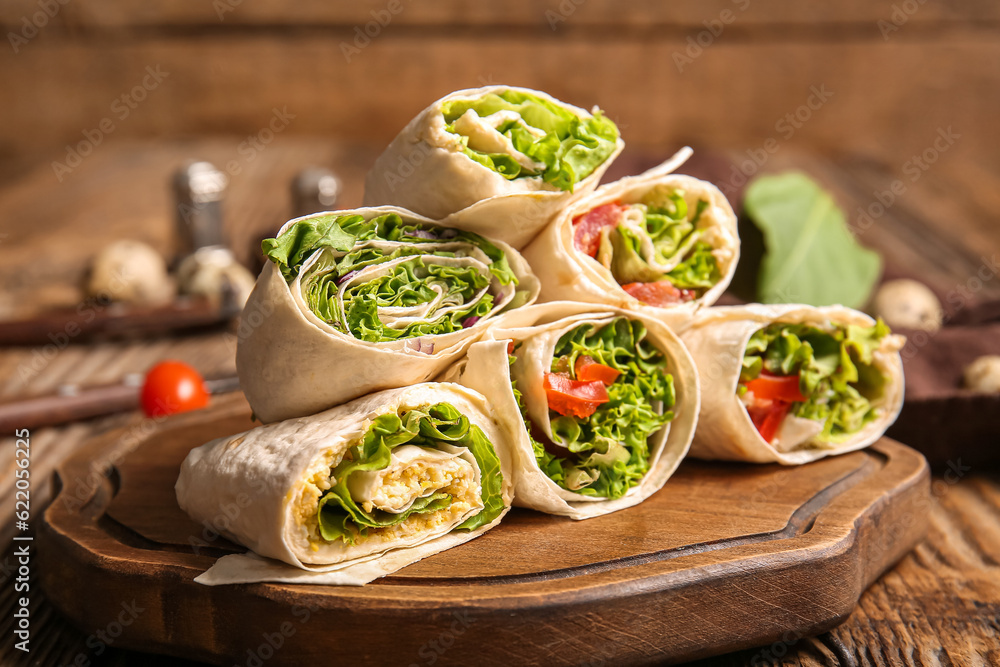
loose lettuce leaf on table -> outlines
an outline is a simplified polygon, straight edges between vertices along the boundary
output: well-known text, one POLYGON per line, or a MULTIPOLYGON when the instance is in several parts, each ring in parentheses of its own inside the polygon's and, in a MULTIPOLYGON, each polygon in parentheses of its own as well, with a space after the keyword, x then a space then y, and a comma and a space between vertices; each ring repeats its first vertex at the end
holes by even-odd
POLYGON ((748 187, 743 206, 763 235, 766 248, 758 276, 757 293, 759 300, 765 303, 804 303, 816 306, 839 304, 859 309, 866 303, 881 273, 881 260, 878 253, 860 246, 847 227, 845 217, 830 195, 806 175, 798 172, 788 172, 783 174, 760 176, 748 187))

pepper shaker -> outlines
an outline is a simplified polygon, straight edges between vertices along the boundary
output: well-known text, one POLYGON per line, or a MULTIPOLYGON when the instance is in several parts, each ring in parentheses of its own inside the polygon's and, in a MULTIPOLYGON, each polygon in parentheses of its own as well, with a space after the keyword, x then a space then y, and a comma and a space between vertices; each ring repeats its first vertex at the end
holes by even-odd
POLYGON ((291 185, 293 208, 293 217, 298 217, 321 211, 334 210, 342 188, 340 180, 329 169, 316 166, 303 168, 294 178, 291 185))
POLYGON ((176 222, 179 244, 178 252, 181 257, 189 255, 199 248, 215 246, 226 246, 222 215, 222 201, 228 182, 227 176, 209 162, 201 161, 191 161, 175 173, 173 183, 177 215, 176 222))

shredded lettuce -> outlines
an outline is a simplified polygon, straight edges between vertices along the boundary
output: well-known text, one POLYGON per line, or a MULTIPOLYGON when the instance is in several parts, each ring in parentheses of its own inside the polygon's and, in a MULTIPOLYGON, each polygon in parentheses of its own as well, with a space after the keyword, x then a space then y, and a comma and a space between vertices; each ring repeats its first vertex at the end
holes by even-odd
POLYGON ((569 372, 574 378, 576 358, 583 354, 622 373, 608 388, 609 402, 599 406, 594 414, 585 419, 551 413, 552 431, 560 449, 568 450, 565 456, 554 455, 535 438, 519 390, 513 388, 540 467, 546 475, 562 488, 587 496, 610 498, 622 497, 642 480, 649 469, 649 453, 648 439, 673 419, 673 409, 676 399, 672 374, 667 373, 665 356, 646 339, 646 329, 640 321, 617 318, 598 329, 592 324, 580 325, 562 336, 555 347, 552 365, 552 372, 569 372))
POLYGON ((568 109, 529 93, 508 90, 498 94, 491 93, 474 100, 455 100, 444 103, 442 110, 447 130, 462 137, 464 155, 510 180, 525 177, 541 176, 544 181, 562 190, 572 191, 577 183, 586 178, 614 152, 619 135, 617 127, 598 110, 591 118, 582 119, 568 109), (518 115, 516 120, 505 120, 495 129, 510 141, 515 150, 542 166, 538 169, 526 167, 511 155, 503 152, 482 152, 468 147, 468 138, 455 131, 454 123, 470 109, 481 118, 503 111, 511 111, 518 115))
POLYGON ((873 326, 833 325, 828 329, 805 324, 772 324, 755 332, 749 340, 742 363, 740 383, 748 382, 758 377, 763 370, 775 375, 800 375, 800 391, 808 400, 793 403, 791 413, 799 417, 824 422, 823 430, 812 440, 834 444, 844 441, 874 419, 878 410, 871 404, 883 395, 887 377, 874 363, 873 354, 879 347, 881 339, 890 333, 889 327, 880 319, 873 326))
MULTIPOLYGON (((313 314, 341 331, 361 340, 377 342, 448 333, 462 329, 466 320, 488 316, 496 309, 493 282, 502 287, 518 283, 503 251, 489 240, 470 232, 408 222, 392 212, 368 219, 360 215, 323 214, 296 222, 276 238, 263 240, 262 249, 290 284, 299 276, 305 263, 317 253, 322 253, 301 278, 303 297, 313 314), (426 257, 455 258, 473 257, 480 252, 490 264, 487 272, 469 262, 437 263, 426 261, 426 257)), ((517 291, 506 308, 518 307, 527 300, 527 292, 517 291)))
POLYGON ((468 448, 478 463, 481 474, 481 498, 485 508, 458 526, 455 530, 472 530, 490 523, 502 513, 504 506, 501 489, 503 480, 500 463, 492 444, 482 430, 450 404, 439 403, 424 408, 384 414, 374 419, 368 430, 330 473, 336 484, 319 500, 318 524, 321 536, 328 541, 342 540, 352 545, 370 529, 396 525, 414 514, 432 513, 447 508, 453 499, 447 493, 439 492, 417 500, 407 511, 397 514, 376 510, 367 512, 351 497, 347 481, 353 472, 380 470, 389 466, 392 448, 407 444, 436 449, 438 443, 468 448))
POLYGON ((707 200, 700 200, 691 211, 680 189, 659 187, 647 194, 642 203, 628 204, 625 209, 640 213, 629 215, 629 223, 624 220, 603 234, 596 259, 610 270, 619 284, 647 283, 665 280, 680 289, 693 289, 699 295, 721 280, 721 273, 711 245, 701 239, 704 231, 696 226, 708 204, 707 200))

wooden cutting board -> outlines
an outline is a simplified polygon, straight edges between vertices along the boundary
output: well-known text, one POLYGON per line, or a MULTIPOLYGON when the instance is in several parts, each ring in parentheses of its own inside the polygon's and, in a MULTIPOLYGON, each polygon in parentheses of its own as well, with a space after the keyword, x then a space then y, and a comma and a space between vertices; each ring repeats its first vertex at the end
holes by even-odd
POLYGON ((686 461, 663 489, 638 507, 582 522, 516 509, 499 526, 474 541, 424 560, 361 588, 263 584, 205 587, 191 581, 220 555, 242 550, 190 520, 176 505, 173 489, 180 463, 190 448, 216 437, 241 431, 251 426, 249 408, 239 394, 219 400, 212 408, 156 422, 150 421, 96 438, 58 469, 58 497, 46 511, 37 539, 40 578, 47 596, 85 632, 103 631, 118 646, 223 664, 498 665, 632 665, 676 662, 816 634, 835 626, 851 612, 863 590, 922 537, 930 504, 928 468, 921 454, 885 438, 870 449, 793 468, 686 461))

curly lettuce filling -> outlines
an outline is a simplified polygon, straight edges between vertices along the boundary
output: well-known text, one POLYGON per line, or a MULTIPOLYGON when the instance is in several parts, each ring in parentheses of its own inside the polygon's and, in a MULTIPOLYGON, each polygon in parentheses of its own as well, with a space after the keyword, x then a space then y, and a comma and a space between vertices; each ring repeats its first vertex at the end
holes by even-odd
POLYGON ((887 378, 872 356, 891 329, 880 320, 872 326, 836 325, 821 327, 805 324, 771 324, 753 333, 746 347, 737 392, 762 437, 783 451, 807 447, 821 447, 843 442, 859 431, 879 415, 878 401, 884 394, 887 378))
POLYGON ((327 542, 341 541, 353 545, 385 530, 419 520, 424 528, 468 515, 454 530, 473 530, 496 519, 504 509, 500 463, 492 444, 482 430, 450 404, 439 404, 384 414, 374 419, 362 438, 350 447, 342 460, 329 471, 328 489, 321 497, 316 508, 318 535, 327 542))
POLYGON ((367 219, 361 215, 321 215, 297 221, 276 238, 263 240, 263 253, 274 262, 289 285, 297 285, 310 311, 327 324, 362 341, 378 342, 449 333, 474 325, 481 318, 524 304, 528 294, 515 288, 519 282, 508 264, 504 251, 483 237, 470 232, 404 221, 398 214, 390 213, 367 219))
MULTIPOLYGON (((586 496, 612 499, 621 497, 638 484, 649 470, 650 449, 648 440, 672 420, 675 401, 673 376, 667 372, 666 356, 646 339, 646 330, 641 322, 618 317, 604 326, 583 324, 564 334, 556 344, 550 373, 544 374, 553 442, 530 420, 521 393, 512 381, 512 386, 540 469, 561 488, 586 496)), ((516 347, 510 357, 510 364, 517 363, 516 347)))
POLYGON ((575 185, 587 177, 614 152, 619 135, 617 127, 598 110, 591 118, 581 118, 568 109, 532 94, 508 90, 498 94, 490 93, 474 100, 456 100, 445 102, 442 109, 447 131, 460 137, 463 153, 471 159, 509 180, 540 176, 544 182, 564 191, 572 191, 575 185))
POLYGON ((626 292, 649 305, 666 306, 690 301, 699 297, 721 280, 722 274, 714 251, 711 222, 702 218, 710 202, 700 198, 693 207, 688 205, 684 190, 663 186, 651 189, 639 203, 625 204, 618 202, 598 206, 573 220, 575 248, 596 260, 609 271, 626 292))

